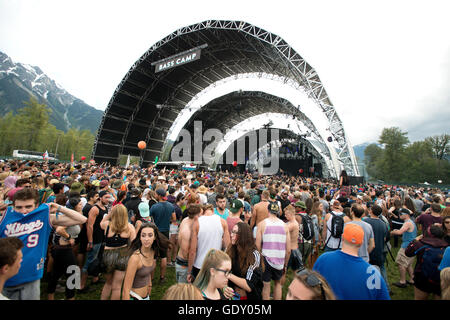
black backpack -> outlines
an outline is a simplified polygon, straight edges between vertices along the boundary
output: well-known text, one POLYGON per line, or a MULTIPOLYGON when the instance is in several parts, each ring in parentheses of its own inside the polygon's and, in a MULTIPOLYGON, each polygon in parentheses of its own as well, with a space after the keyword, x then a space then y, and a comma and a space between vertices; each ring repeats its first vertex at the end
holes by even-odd
POLYGON ((331 236, 335 238, 341 238, 344 228, 344 214, 340 215, 337 215, 332 212, 331 213, 332 217, 331 224, 331 228, 330 233, 331 231, 331 236))
POLYGON ((307 214, 303 215, 301 215, 302 219, 302 236, 304 240, 309 240, 313 239, 315 234, 314 231, 314 227, 312 218, 307 214))
POLYGON ((332 216, 331 221, 331 229, 327 229, 330 230, 331 235, 326 242, 324 247, 326 247, 331 237, 338 238, 339 238, 339 244, 338 248, 340 246, 341 238, 344 228, 344 214, 340 215, 337 215, 332 212, 331 213, 332 216))

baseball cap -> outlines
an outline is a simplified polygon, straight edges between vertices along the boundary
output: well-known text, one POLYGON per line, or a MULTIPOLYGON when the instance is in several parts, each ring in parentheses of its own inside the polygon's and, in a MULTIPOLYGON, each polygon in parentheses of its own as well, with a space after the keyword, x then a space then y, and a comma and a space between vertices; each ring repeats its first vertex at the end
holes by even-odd
POLYGON ((101 198, 106 195, 110 193, 107 191, 101 191, 99 194, 99 198, 101 198))
POLYGON ((304 209, 306 209, 306 204, 302 201, 297 201, 296 203, 295 201, 294 207, 300 207, 304 209))
POLYGON ((279 207, 276 202, 273 202, 269 203, 268 207, 268 211, 273 214, 279 214, 279 207))
POLYGON ((157 195, 162 196, 160 197, 165 197, 166 195, 166 191, 164 189, 160 188, 156 190, 157 195))
POLYGON ((51 179, 50 182, 51 185, 58 183, 59 183, 59 180, 57 179, 51 179))
POLYGON ((72 183, 72 184, 70 188, 71 191, 73 191, 81 193, 82 189, 83 189, 83 185, 79 182, 76 182, 72 183))
POLYGON ((141 217, 145 218, 149 216, 149 205, 147 203, 143 202, 141 202, 138 206, 139 212, 141 216, 141 217))
POLYGON ((130 193, 131 193, 131 196, 134 197, 138 197, 141 193, 141 191, 137 188, 133 188, 130 193))
POLYGON ((362 227, 354 223, 347 223, 349 224, 345 224, 343 234, 343 239, 353 244, 360 245, 363 243, 364 235, 364 231, 362 227))
POLYGON ((243 209, 243 203, 239 200, 234 200, 231 205, 229 210, 233 213, 234 213, 238 212, 242 207, 243 209))
POLYGON ((404 208, 400 208, 402 209, 399 209, 399 216, 407 214, 410 215, 411 213, 408 209, 404 208))
POLYGON ((331 206, 338 207, 340 206, 340 202, 338 200, 334 199, 332 199, 331 202, 331 206))
POLYGON ((16 192, 24 188, 20 187, 17 187, 15 188, 14 188, 7 193, 7 195, 10 201, 12 201, 16 192))
POLYGON ((24 171, 22 174, 24 178, 30 178, 31 177, 31 173, 28 171, 24 171))
POLYGON ((117 179, 113 182, 112 186, 113 187, 111 188, 118 189, 122 186, 123 182, 121 179, 117 179))
POLYGON ((93 180, 91 184, 94 186, 98 187, 99 185, 100 187, 100 181, 98 180, 93 180))

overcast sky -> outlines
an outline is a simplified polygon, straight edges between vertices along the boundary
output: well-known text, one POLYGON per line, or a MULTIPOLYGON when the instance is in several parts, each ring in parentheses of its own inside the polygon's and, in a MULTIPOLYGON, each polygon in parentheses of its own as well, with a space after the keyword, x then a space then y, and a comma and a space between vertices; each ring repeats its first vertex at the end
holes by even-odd
POLYGON ((76 1, 0 0, 0 50, 10 56, 13 61, 37 66, 69 92, 97 109, 104 110, 118 84, 132 65, 155 43, 179 28, 211 19, 242 20, 278 35, 290 44, 318 73, 353 145, 377 140, 383 128, 396 126, 407 132, 411 141, 416 141, 432 135, 449 133, 450 107, 450 1, 233 1, 130 1, 76 1))

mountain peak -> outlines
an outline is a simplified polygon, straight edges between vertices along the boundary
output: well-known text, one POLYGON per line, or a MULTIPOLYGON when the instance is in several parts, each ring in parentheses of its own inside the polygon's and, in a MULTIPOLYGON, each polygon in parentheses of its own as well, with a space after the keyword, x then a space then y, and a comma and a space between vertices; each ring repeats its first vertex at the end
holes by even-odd
POLYGON ((58 129, 65 131, 71 128, 81 129, 82 130, 86 129, 95 134, 102 118, 103 112, 88 105, 78 98, 73 96, 54 80, 49 77, 37 66, 21 63, 14 63, 10 57, 4 53, 0 51, 0 111, 4 114, 11 111, 15 112, 24 106, 24 101, 28 101, 30 97, 34 97, 41 103, 48 105, 52 111, 50 115, 50 122, 58 129))

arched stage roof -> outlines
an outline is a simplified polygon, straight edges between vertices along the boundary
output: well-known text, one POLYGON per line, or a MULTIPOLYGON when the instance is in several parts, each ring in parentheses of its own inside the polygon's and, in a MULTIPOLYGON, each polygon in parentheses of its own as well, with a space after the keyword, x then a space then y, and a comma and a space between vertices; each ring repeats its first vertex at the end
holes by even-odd
MULTIPOLYGON (((359 175, 356 159, 351 145, 346 136, 344 128, 315 70, 279 36, 242 21, 227 21, 209 20, 179 29, 153 45, 130 69, 117 87, 106 109, 96 137, 92 155, 97 162, 106 162, 117 164, 120 155, 140 156, 142 165, 152 163, 156 156, 160 157, 167 153, 167 138, 182 110, 207 88, 224 79, 241 74, 271 75, 275 77, 280 77, 300 91, 307 94, 327 121, 327 132, 318 132, 312 123, 298 108, 278 97, 260 92, 238 92, 226 95, 210 102, 195 113, 195 118, 202 119, 214 128, 225 127, 237 120, 235 115, 226 112, 217 112, 222 107, 236 112, 236 105, 239 110, 241 119, 269 111, 296 114, 301 122, 317 137, 319 143, 324 143, 329 151, 321 154, 333 161, 332 176, 337 176, 340 169, 346 169, 349 175, 359 175), (198 47, 202 47, 200 59, 156 73, 154 63, 161 60, 198 47), (147 148, 142 151, 136 147, 139 140, 146 140, 147 148), (329 136, 333 137, 332 143, 323 140, 329 136)), ((192 121, 188 121, 186 129, 192 121)))

